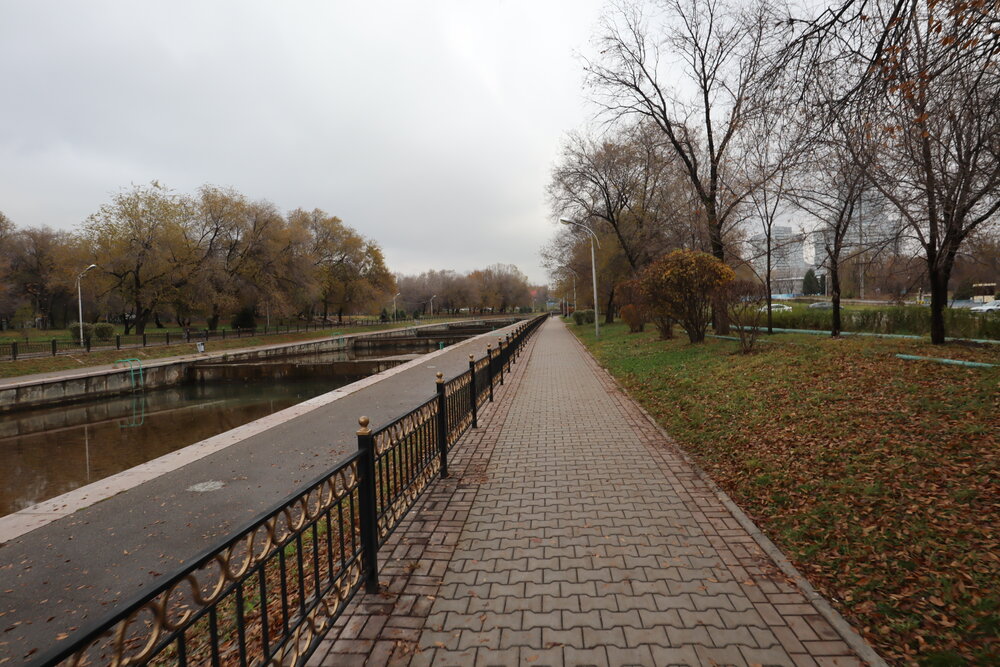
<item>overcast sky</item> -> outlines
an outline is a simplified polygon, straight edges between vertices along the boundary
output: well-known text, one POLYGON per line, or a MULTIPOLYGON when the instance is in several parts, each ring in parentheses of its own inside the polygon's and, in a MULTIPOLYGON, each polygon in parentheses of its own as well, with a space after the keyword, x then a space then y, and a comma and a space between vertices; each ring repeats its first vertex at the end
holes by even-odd
POLYGON ((465 271, 497 262, 517 264, 535 283, 546 281, 537 250, 555 232, 543 193, 563 136, 590 120, 579 55, 588 53, 604 0, 422 0, 418 2, 248 1, 0 1, 0 209, 19 225, 73 229, 120 188, 156 179, 178 191, 192 194, 202 183, 233 187, 254 199, 269 199, 283 210, 323 208, 382 245, 391 270, 407 273, 446 268, 465 271))

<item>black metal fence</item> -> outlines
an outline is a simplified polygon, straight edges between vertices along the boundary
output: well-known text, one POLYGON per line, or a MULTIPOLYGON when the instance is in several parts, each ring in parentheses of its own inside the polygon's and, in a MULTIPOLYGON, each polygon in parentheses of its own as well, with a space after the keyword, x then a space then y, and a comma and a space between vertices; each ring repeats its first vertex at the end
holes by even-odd
POLYGON ((478 360, 470 355, 470 369, 447 381, 438 373, 437 394, 394 421, 371 431, 366 416, 359 419, 358 451, 216 545, 150 591, 142 593, 116 613, 77 632, 30 664, 34 665, 245 665, 256 664, 303 665, 361 586, 374 593, 378 585, 378 550, 436 476, 448 476, 448 452, 469 427, 477 427, 478 409, 491 399, 528 339, 546 319, 544 315, 522 323, 478 360))
MULTIPOLYGON (((103 340, 86 337, 82 346, 78 341, 61 339, 0 342, 0 359, 15 360, 26 357, 53 356, 84 351, 137 348, 245 338, 260 336, 280 335, 354 327, 360 327, 391 324, 418 324, 421 320, 405 319, 384 321, 378 318, 349 318, 342 321, 303 322, 292 325, 279 325, 240 329, 190 329, 178 332, 158 332, 139 334, 119 334, 103 340)), ((476 315, 475 319, 483 319, 483 315, 476 315)), ((464 317, 449 315, 447 317, 464 317)))
MULTIPOLYGON (((62 339, 17 341, 0 343, 0 359, 16 359, 25 357, 52 356, 83 351, 137 348, 244 338, 328 330, 349 327, 371 326, 392 323, 373 318, 355 319, 338 322, 328 321, 238 329, 193 329, 177 332, 157 332, 141 334, 119 334, 103 340, 86 337, 82 346, 78 341, 62 339)), ((415 323, 415 320, 398 320, 398 324, 415 323)))

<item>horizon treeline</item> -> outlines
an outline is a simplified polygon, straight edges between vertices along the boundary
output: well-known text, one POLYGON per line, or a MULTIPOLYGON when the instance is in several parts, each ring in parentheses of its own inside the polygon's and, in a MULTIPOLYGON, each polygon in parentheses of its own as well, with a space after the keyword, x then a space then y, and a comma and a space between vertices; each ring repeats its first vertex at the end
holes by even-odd
POLYGON ((150 323, 174 322, 179 326, 190 326, 196 319, 208 328, 252 323, 255 314, 275 318, 328 316, 363 309, 396 287, 379 245, 323 210, 295 209, 283 215, 272 202, 251 199, 233 189, 204 185, 193 196, 177 193, 155 182, 120 191, 73 231, 57 231, 45 226, 16 229, 9 218, 0 223, 0 312, 15 328, 36 321, 45 328, 65 326, 76 319, 76 283, 81 271, 92 264, 97 265, 80 280, 86 320, 107 319, 141 335, 150 323))
MULTIPOLYGON (((178 193, 157 182, 121 190, 73 230, 56 230, 46 226, 20 227, 0 212, 0 319, 6 328, 62 328, 77 320, 77 283, 83 300, 85 322, 104 320, 123 326, 126 333, 143 333, 149 325, 161 326, 252 327, 259 320, 275 321, 329 319, 355 314, 377 315, 391 308, 392 298, 397 292, 397 278, 387 266, 380 245, 324 210, 296 208, 284 214, 270 201, 252 199, 233 189, 204 185, 192 195, 178 193)), ((448 271, 453 283, 461 278, 470 284, 466 308, 505 310, 530 305, 526 278, 514 267, 496 265, 463 277, 448 271), (519 291, 507 286, 512 281, 526 288, 519 291)), ((454 299, 444 288, 439 307, 449 307, 454 299)))
POLYGON ((526 309, 545 308, 548 297, 548 288, 544 285, 531 285, 528 278, 515 265, 498 263, 463 274, 450 270, 430 270, 417 275, 396 274, 398 288, 397 309, 408 314, 428 312, 433 296, 433 312, 458 314, 465 313, 510 312, 526 309))

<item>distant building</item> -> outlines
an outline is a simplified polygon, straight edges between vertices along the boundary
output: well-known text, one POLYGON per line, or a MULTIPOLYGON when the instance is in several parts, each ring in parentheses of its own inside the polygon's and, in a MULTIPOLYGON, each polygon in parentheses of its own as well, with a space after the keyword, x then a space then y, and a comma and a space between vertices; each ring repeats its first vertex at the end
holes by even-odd
MULTIPOLYGON (((776 225, 772 227, 771 242, 771 273, 770 280, 773 293, 801 293, 803 277, 811 266, 805 261, 806 235, 794 231, 792 227, 776 225)), ((760 232, 748 239, 752 250, 751 263, 759 276, 765 278, 767 263, 767 236, 760 232)))

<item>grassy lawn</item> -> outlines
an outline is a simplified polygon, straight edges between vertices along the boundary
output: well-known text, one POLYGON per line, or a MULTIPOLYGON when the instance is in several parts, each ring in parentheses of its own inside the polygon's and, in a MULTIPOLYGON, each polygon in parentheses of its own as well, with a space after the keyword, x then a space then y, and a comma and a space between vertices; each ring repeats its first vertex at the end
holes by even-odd
POLYGON ((1000 663, 1000 368, 975 369, 896 359, 895 352, 1000 364, 1000 346, 932 345, 924 342, 863 338, 837 340, 811 335, 774 335, 752 355, 739 355, 736 342, 715 339, 697 347, 689 345, 682 331, 674 341, 657 341, 655 330, 633 335, 621 324, 603 328, 600 343, 594 342, 592 326, 570 326, 600 361, 782 549, 817 588, 892 662, 936 665, 1000 663))
MULTIPOLYGON (((76 370, 87 367, 109 364, 126 357, 138 358, 144 361, 195 353, 195 342, 166 346, 159 345, 142 348, 124 348, 120 350, 95 350, 90 353, 64 354, 54 356, 20 358, 16 361, 0 360, 0 377, 9 377, 64 370, 76 370)), ((351 334, 396 328, 392 323, 370 326, 354 326, 288 334, 210 340, 205 347, 209 352, 328 338, 335 334, 351 334)), ((449 321, 444 319, 440 320, 424 319, 419 324, 449 321)))

